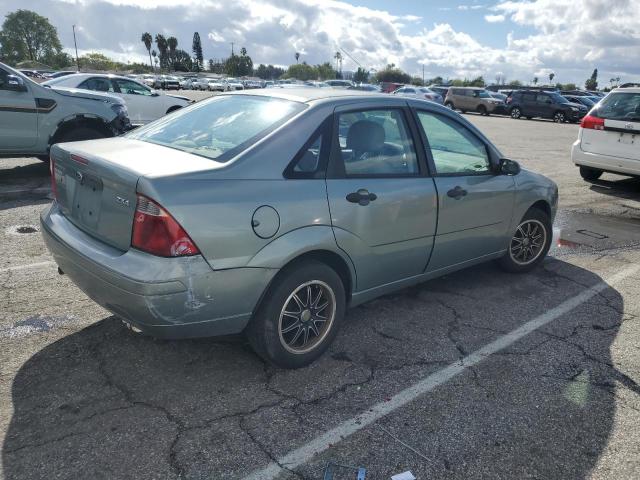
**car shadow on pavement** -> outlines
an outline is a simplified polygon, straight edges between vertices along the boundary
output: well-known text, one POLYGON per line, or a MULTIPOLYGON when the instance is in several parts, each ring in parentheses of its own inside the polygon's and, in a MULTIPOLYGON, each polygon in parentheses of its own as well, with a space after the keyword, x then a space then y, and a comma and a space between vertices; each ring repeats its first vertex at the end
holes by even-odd
MULTIPOLYGON (((602 281, 596 274, 552 258, 534 273, 520 276, 501 273, 491 265, 480 266, 387 296, 351 310, 340 335, 328 353, 311 367, 286 372, 268 367, 240 341, 191 340, 166 342, 130 333, 113 316, 43 347, 19 369, 12 386, 13 416, 3 445, 2 458, 5 480, 45 478, 238 478, 295 448, 333 426, 353 416, 602 281)), ((361 438, 359 433, 330 448, 326 454, 347 463, 365 465, 373 478, 387 478, 406 465, 420 478, 542 478, 583 479, 589 475, 606 447, 614 422, 618 387, 640 392, 637 384, 614 368, 610 348, 623 321, 623 299, 612 286, 573 310, 396 413, 404 417, 397 428, 410 430, 404 437, 433 461, 428 463, 383 435, 361 438)), ((321 478, 313 470, 327 460, 321 455, 299 469, 301 478, 321 478)), ((394 422, 395 413, 381 422, 394 422)))
POLYGON ((640 179, 636 178, 621 178, 616 176, 614 180, 602 179, 596 180, 591 182, 589 189, 597 193, 603 194, 625 199, 630 199, 635 200, 640 199, 640 179))

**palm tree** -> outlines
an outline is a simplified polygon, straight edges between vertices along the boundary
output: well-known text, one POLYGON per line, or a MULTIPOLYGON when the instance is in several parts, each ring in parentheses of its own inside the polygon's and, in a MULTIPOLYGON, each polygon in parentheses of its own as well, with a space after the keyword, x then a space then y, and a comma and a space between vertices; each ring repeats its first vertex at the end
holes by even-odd
POLYGON ((336 61, 336 68, 340 71, 338 72, 342 73, 342 56, 341 52, 337 51, 334 56, 334 58, 336 61), (339 64, 339 69, 338 67, 339 64))
MULTIPOLYGON (((156 65, 157 66, 158 59, 157 58, 157 53, 155 49, 153 51, 152 49, 151 55, 153 56, 154 62, 156 65)), ((152 63, 152 67, 153 69, 153 65, 152 63)))
POLYGON ((153 68, 153 63, 151 57, 151 48, 153 40, 153 39, 150 33, 146 32, 142 34, 141 39, 149 53, 149 58, 151 67, 153 68))
POLYGON ((166 63, 167 57, 167 50, 168 46, 167 43, 167 39, 161 34, 156 34, 155 39, 156 44, 158 48, 159 53, 160 65, 161 68, 164 68, 166 63))
POLYGON ((300 53, 299 52, 295 52, 295 55, 296 63, 298 63, 300 57, 300 53))
POLYGON ((537 85, 538 81, 538 77, 534 77, 533 80, 533 84, 536 85, 537 85))
POLYGON ((247 55, 247 51, 245 47, 242 47, 240 50, 240 55, 244 57, 245 56, 247 55))
POLYGON ((178 42, 177 38, 172 36, 167 38, 167 44, 169 51, 169 66, 171 67, 175 61, 176 57, 176 53, 178 42))
POLYGON ((552 72, 549 74, 549 78, 550 82, 553 82, 554 77, 555 79, 555 74, 556 73, 552 72))

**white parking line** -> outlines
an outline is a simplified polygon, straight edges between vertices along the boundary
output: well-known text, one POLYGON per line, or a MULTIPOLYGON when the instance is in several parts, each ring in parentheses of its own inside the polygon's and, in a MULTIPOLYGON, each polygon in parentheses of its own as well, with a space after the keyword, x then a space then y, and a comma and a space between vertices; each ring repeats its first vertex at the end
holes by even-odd
POLYGON ((255 471, 246 477, 245 480, 272 480, 282 471, 281 465, 289 469, 293 469, 307 462, 315 455, 321 453, 337 443, 414 400, 424 394, 445 383, 468 368, 474 366, 489 356, 502 350, 534 331, 548 324, 582 304, 606 289, 640 271, 640 265, 633 265, 616 274, 553 308, 456 362, 432 374, 415 384, 399 392, 388 401, 380 402, 356 417, 348 420, 280 458, 275 462, 269 463, 265 468, 255 471))
POLYGON ((23 270, 33 268, 37 268, 45 266, 53 265, 56 263, 53 261, 46 261, 42 262, 34 263, 31 264, 21 265, 10 267, 0 268, 0 274, 5 272, 23 270))

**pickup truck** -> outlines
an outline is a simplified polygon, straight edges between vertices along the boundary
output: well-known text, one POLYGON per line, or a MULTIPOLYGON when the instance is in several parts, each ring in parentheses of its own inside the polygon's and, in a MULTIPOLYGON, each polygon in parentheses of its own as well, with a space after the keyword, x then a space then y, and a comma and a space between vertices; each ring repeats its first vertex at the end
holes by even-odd
POLYGON ((47 87, 34 82, 26 76, 0 62, 0 157, 34 156, 47 161, 51 145, 56 143, 112 137, 123 133, 132 127, 126 106, 123 100, 114 95, 71 88, 47 87))

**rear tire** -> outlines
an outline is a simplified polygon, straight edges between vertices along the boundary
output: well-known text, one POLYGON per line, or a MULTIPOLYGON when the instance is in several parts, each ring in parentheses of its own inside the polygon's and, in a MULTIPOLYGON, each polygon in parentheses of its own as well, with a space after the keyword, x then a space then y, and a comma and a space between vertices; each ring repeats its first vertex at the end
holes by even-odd
POLYGON ((483 105, 479 105, 477 109, 477 112, 482 115, 485 116, 489 115, 488 114, 486 107, 483 105))
POLYGON ((255 351, 266 361, 279 367, 293 369, 308 365, 320 357, 333 341, 343 320, 346 306, 346 297, 343 283, 339 275, 331 268, 325 264, 317 261, 305 261, 289 266, 280 272, 270 287, 255 315, 247 327, 245 333, 249 342, 255 351))
POLYGON ((503 257, 498 260, 498 265, 504 270, 511 273, 522 273, 530 271, 538 266, 544 259, 548 252, 551 245, 552 237, 552 225, 548 214, 537 208, 532 208, 527 211, 517 227, 509 243, 507 252, 503 257))
POLYGON ((453 103, 452 102, 449 102, 445 103, 445 106, 451 110, 455 111, 455 107, 453 103))
POLYGON ((583 179, 587 181, 594 181, 600 178, 604 171, 584 166, 579 167, 580 174, 583 179))
POLYGON ((565 123, 566 119, 565 115, 563 112, 559 111, 555 113, 554 112, 553 121, 557 123, 565 123))

